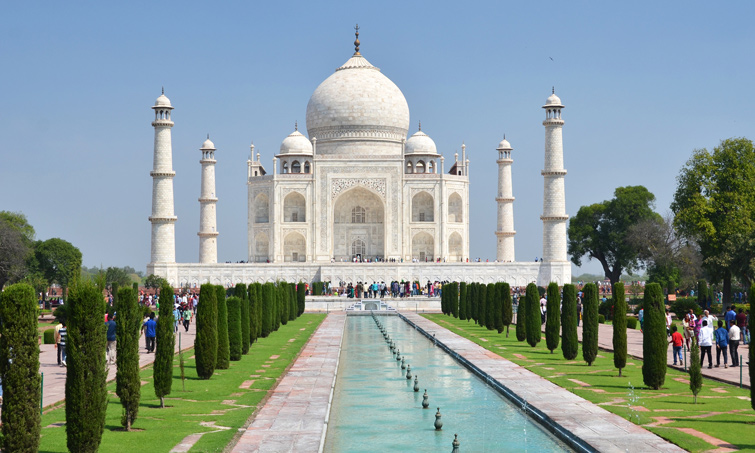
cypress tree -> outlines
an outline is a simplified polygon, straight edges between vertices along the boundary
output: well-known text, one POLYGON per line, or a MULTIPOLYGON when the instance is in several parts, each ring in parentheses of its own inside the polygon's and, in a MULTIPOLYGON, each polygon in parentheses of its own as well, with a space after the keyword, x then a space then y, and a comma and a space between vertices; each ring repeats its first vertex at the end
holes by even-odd
POLYGON ((498 281, 495 285, 495 305, 494 320, 495 328, 498 333, 502 333, 504 328, 503 321, 503 283, 498 281))
POLYGON ((296 288, 296 284, 290 283, 288 286, 290 306, 289 309, 289 321, 294 320, 298 318, 298 305, 296 288))
POLYGON ((279 313, 280 317, 280 325, 287 325, 289 319, 288 314, 289 303, 289 299, 286 282, 279 282, 277 289, 279 305, 280 309, 279 313))
POLYGON ((459 292, 459 283, 455 281, 450 283, 451 288, 451 313, 453 317, 458 318, 459 316, 460 303, 459 292))
POLYGON ((175 336, 173 306, 173 302, 174 290, 166 281, 160 289, 160 298, 163 302, 160 305, 157 323, 155 359, 153 369, 153 374, 155 395, 160 399, 161 408, 164 408, 164 396, 170 394, 171 390, 173 375, 173 360, 175 348, 175 336))
POLYGON ((248 300, 247 285, 240 283, 235 286, 234 296, 239 298, 240 302, 240 312, 241 334, 241 342, 242 354, 247 354, 249 350, 251 342, 251 324, 250 305, 248 300))
POLYGON ((496 304, 496 288, 494 283, 490 283, 486 285, 486 327, 488 330, 492 330, 496 329, 496 313, 500 313, 500 308, 496 304))
POLYGON ((527 342, 530 346, 535 347, 541 340, 542 335, 541 330, 541 321, 539 305, 539 292, 537 287, 534 283, 530 283, 526 288, 525 297, 526 324, 525 325, 526 338, 527 342))
POLYGON ((463 281, 459 283, 459 316, 458 316, 460 320, 468 320, 467 307, 467 283, 463 281))
MULTIPOLYGON (((755 347, 752 340, 749 341, 749 369, 750 381, 751 403, 752 408, 755 410, 755 347)), ((751 336, 755 331, 755 285, 751 285, 748 294, 748 301, 750 305, 750 312, 748 328, 751 336)))
MULTIPOLYGON (((121 423, 124 428, 129 431, 138 414, 141 388, 141 379, 139 373, 139 348, 140 326, 143 313, 138 302, 138 295, 131 288, 125 287, 119 289, 116 323, 116 363, 117 367, 116 376, 116 393, 123 408, 121 423)), ((162 305, 170 305, 166 303, 162 305)))
POLYGON ((562 343, 561 347, 563 356, 566 360, 572 360, 576 358, 578 353, 578 330, 577 296, 576 287, 572 284, 565 284, 563 288, 563 301, 561 317, 562 339, 562 343))
POLYGON ((487 285, 483 283, 478 284, 477 298, 478 320, 478 324, 482 327, 486 327, 487 315, 487 285))
POLYGON ((703 377, 701 369, 700 350, 697 339, 697 336, 693 335, 692 336, 689 373, 690 389, 692 392, 694 397, 693 401, 696 405, 696 399, 698 394, 702 388, 703 382, 703 377))
POLYGON ((552 353, 558 347, 560 338, 560 312, 561 298, 558 283, 552 282, 548 285, 547 292, 546 321, 546 345, 548 350, 552 353))
POLYGON ((622 376, 622 369, 626 367, 627 351, 627 334, 626 330, 627 324, 626 319, 627 307, 625 295, 624 283, 618 282, 614 284, 612 292, 614 304, 613 331, 614 366, 619 369, 619 376, 622 376))
POLYGON ((256 283, 248 284, 247 291, 247 300, 249 308, 250 326, 250 339, 249 337, 250 347, 259 336, 258 332, 259 326, 257 318, 257 310, 256 301, 258 292, 256 283))
POLYGON ((275 288, 272 282, 267 282, 262 287, 262 324, 261 337, 265 338, 269 336, 273 329, 274 306, 275 302, 274 297, 275 288))
POLYGON ((476 323, 477 321, 477 297, 478 283, 472 282, 469 287, 467 300, 468 314, 468 319, 470 319, 476 323))
POLYGON ((280 326, 281 312, 280 303, 281 305, 279 293, 277 285, 273 285, 272 299, 273 305, 272 313, 273 317, 273 331, 277 331, 280 326))
MULTIPOLYGON (((589 367, 595 361, 598 349, 598 331, 599 327, 598 316, 598 291, 595 283, 588 283, 583 289, 584 296, 583 305, 583 359, 587 362, 589 367)), ((667 350, 664 347, 664 352, 667 350)))
POLYGON ((521 342, 527 340, 526 315, 526 298, 520 295, 518 302, 517 312, 516 327, 515 331, 517 340, 521 342))
POLYGON ((662 387, 665 381, 667 365, 667 345, 664 298, 661 286, 655 282, 645 286, 644 297, 643 356, 643 382, 649 387, 656 390, 662 387))
POLYGON ((508 338, 509 332, 509 327, 513 319, 513 306, 510 287, 508 283, 503 282, 501 285, 502 299, 502 323, 506 330, 506 335, 508 338))
POLYGON ((36 452, 39 448, 41 425, 40 405, 41 393, 41 385, 39 371, 39 354, 37 322, 37 306, 34 288, 27 284, 19 283, 7 287, 0 295, 0 373, 3 388, 2 435, 2 452, 36 452))
POLYGON ((707 304, 708 289, 707 284, 705 280, 699 280, 697 286, 698 293, 697 297, 698 301, 698 304, 701 308, 705 308, 707 304))
POLYGON ((105 306, 102 293, 93 282, 76 282, 70 289, 67 301, 67 341, 66 345, 67 363, 65 390, 65 401, 67 447, 69 451, 88 453, 98 451, 105 424, 105 417, 108 398, 106 386, 107 373, 105 352, 106 348, 106 331, 104 321, 105 306))
POLYGON ((241 308, 243 301, 239 298, 234 296, 227 299, 226 303, 227 307, 228 321, 229 355, 229 359, 232 361, 240 361, 242 354, 242 317, 241 308))
POLYGON ((217 345, 216 370, 227 369, 230 367, 230 355, 228 329, 228 314, 226 300, 226 292, 222 285, 215 285, 217 304, 217 345))
POLYGON ((214 285, 207 283, 200 286, 200 297, 197 309, 196 324, 195 349, 195 359, 197 374, 200 379, 210 379, 214 373, 217 361, 218 343, 218 335, 217 331, 218 323, 218 318, 217 297, 214 285))
POLYGON ((300 316, 304 313, 305 309, 306 288, 304 283, 300 281, 296 287, 298 312, 298 316, 300 316))
POLYGON ((256 326, 254 338, 256 342, 262 335, 263 317, 263 306, 262 297, 263 287, 261 283, 257 282, 258 283, 254 283, 254 299, 255 301, 253 306, 254 310, 254 317, 256 326))

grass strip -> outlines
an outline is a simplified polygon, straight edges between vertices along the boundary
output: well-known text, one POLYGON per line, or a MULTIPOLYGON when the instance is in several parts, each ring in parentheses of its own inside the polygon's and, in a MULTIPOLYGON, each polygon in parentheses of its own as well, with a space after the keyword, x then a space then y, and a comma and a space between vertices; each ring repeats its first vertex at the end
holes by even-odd
MULTIPOLYGON (((325 314, 305 314, 270 334, 269 338, 261 338, 240 361, 232 362, 229 369, 216 371, 210 380, 197 379, 192 349, 184 352, 186 382, 186 391, 182 390, 178 354, 174 358, 172 393, 165 398, 166 408, 162 409, 154 393, 151 365, 140 372, 143 385, 139 414, 131 432, 123 432, 120 422, 122 408, 115 393, 115 382, 108 385, 110 396, 100 452, 168 452, 190 434, 204 433, 190 451, 221 452, 245 424, 253 412, 293 362, 315 330, 325 318, 325 314), (242 384, 252 381, 248 388, 242 384)), ((65 409, 56 409, 42 416, 41 452, 66 452, 65 409)))
POLYGON ((517 342, 513 329, 507 339, 505 332, 500 334, 470 322, 440 314, 422 314, 425 318, 509 360, 607 410, 647 429, 689 451, 695 452, 711 450, 716 446, 677 428, 690 428, 743 449, 755 449, 755 412, 751 408, 749 390, 705 378, 703 388, 698 397, 698 403, 694 405, 688 381, 688 374, 679 370, 668 368, 664 386, 659 391, 651 390, 644 386, 642 376, 642 361, 629 357, 621 378, 613 365, 613 353, 601 350, 592 366, 580 360, 566 361, 558 348, 552 355, 545 347, 543 342, 533 348, 525 342, 517 342))

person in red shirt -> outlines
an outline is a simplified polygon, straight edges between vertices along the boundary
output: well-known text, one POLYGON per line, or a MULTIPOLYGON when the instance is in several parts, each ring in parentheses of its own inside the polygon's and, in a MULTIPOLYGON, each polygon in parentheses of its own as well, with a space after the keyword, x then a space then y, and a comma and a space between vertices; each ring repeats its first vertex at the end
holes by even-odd
POLYGON ((682 335, 678 331, 677 327, 675 324, 671 326, 671 339, 668 343, 672 344, 673 354, 673 365, 677 365, 677 355, 679 359, 679 365, 682 365, 683 361, 681 352, 683 341, 682 335))

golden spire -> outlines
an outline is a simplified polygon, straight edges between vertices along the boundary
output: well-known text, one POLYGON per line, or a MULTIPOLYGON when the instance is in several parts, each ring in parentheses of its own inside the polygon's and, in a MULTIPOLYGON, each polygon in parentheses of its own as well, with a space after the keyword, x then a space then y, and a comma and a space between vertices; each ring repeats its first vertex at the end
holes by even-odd
POLYGON ((354 41, 355 49, 355 54, 353 55, 360 55, 359 49, 360 43, 358 36, 359 38, 359 27, 357 23, 355 27, 355 32, 356 40, 354 41))

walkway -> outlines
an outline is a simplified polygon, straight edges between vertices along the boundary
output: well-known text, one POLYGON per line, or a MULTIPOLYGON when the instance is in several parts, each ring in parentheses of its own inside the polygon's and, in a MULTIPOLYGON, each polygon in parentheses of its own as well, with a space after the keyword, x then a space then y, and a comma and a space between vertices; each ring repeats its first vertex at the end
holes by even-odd
MULTIPOLYGON (((65 399, 65 388, 66 368, 57 365, 57 350, 53 344, 42 344, 40 347, 40 372, 44 374, 43 391, 43 404, 45 408, 60 403, 65 399)), ((183 326, 178 326, 181 333, 181 345, 184 350, 193 347, 195 335, 195 324, 191 323, 189 333, 185 332, 183 326)), ((150 364, 154 361, 154 354, 147 354, 144 335, 140 339, 140 367, 144 367, 150 364)), ((115 380, 116 369, 115 365, 111 365, 108 375, 108 382, 115 380)), ((178 334, 176 334, 176 342, 175 351, 178 352, 178 334)))
MULTIPOLYGON (((706 364, 702 369, 703 376, 739 386, 740 382, 740 369, 731 367, 726 369, 723 368, 723 361, 719 368, 707 369, 707 358, 706 364)), ((640 330, 632 329, 627 329, 627 349, 628 355, 639 359, 643 359, 643 335, 640 330)), ((613 328, 611 324, 599 324, 599 330, 598 343, 600 348, 609 351, 613 351, 613 328)), ((742 357, 742 384, 744 388, 750 388, 750 380, 749 367, 747 366, 748 356, 748 345, 740 345, 739 352, 742 357)), ((673 362, 671 346, 669 344, 667 358, 669 366, 672 366, 673 362)), ((578 327, 578 336, 580 342, 582 339, 582 329, 578 327)), ((688 350, 686 355, 687 367, 689 367, 690 354, 688 350)), ((715 347, 712 348, 713 363, 715 367, 715 347)), ((682 368, 680 365, 676 368, 682 368)))
POLYGON ((293 365, 275 388, 271 391, 269 399, 256 415, 252 423, 242 435, 232 452, 314 452, 318 451, 324 438, 338 363, 346 315, 342 312, 329 314, 312 336, 293 365))
POLYGON ((448 330, 414 313, 401 313, 410 321, 436 337, 437 341, 444 344, 495 380, 509 388, 513 393, 526 400, 527 404, 540 410, 558 424, 601 452, 682 452, 683 450, 648 431, 560 387, 520 366, 515 364, 448 330))

